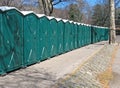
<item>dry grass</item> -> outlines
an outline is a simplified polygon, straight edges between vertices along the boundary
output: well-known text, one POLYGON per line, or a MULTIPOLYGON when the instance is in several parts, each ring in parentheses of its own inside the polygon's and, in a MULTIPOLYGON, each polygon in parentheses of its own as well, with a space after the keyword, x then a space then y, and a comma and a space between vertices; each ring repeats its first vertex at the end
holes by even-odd
POLYGON ((104 88, 109 88, 109 81, 113 78, 112 71, 111 67, 110 66, 107 70, 100 74, 99 74, 97 78, 98 78, 103 87, 104 88))

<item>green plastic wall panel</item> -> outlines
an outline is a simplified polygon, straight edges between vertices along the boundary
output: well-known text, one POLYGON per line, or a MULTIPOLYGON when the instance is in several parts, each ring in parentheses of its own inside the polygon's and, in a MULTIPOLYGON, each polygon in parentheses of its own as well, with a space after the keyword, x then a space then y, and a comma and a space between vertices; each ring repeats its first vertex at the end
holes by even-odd
POLYGON ((70 41, 69 46, 69 50, 73 50, 74 48, 74 34, 73 23, 69 24, 70 28, 69 31, 70 29, 70 34, 68 35, 70 35, 69 39, 70 41))
POLYGON ((39 56, 41 57, 39 59, 41 62, 42 60, 46 60, 50 56, 50 49, 51 49, 51 45, 52 45, 51 41, 50 41, 50 32, 49 31, 50 31, 50 27, 49 24, 50 24, 49 20, 46 17, 43 17, 39 19, 39 56), (49 47, 49 50, 48 50, 48 47, 49 47), (49 41, 50 41, 50 42, 49 41), (48 52, 49 51, 49 52, 48 52))
POLYGON ((77 39, 78 37, 77 43, 78 41, 78 47, 76 48, 81 47, 82 43, 82 38, 83 36, 81 28, 82 28, 81 25, 79 25, 75 27, 78 28, 78 34, 77 39))
POLYGON ((78 40, 77 42, 78 38, 78 27, 80 27, 76 24, 74 24, 74 29, 72 30, 75 30, 74 35, 74 44, 75 42, 74 47, 75 49, 78 48, 78 40))
POLYGON ((63 43, 64 47, 64 51, 66 52, 69 51, 69 46, 70 42, 69 44, 70 39, 69 41, 70 35, 70 28, 69 30, 70 26, 69 28, 69 22, 67 22, 65 23, 64 36, 64 45, 63 43))
POLYGON ((24 17, 24 61, 25 65, 29 65, 33 64, 37 62, 39 58, 39 49, 38 51, 39 48, 39 44, 38 46, 39 42, 38 39, 39 41, 39 35, 38 24, 38 20, 37 16, 33 14, 30 14, 24 17))
POLYGON ((84 24, 80 24, 71 22, 70 21, 64 22, 64 20, 58 21, 54 18, 50 20, 46 16, 40 17, 40 18, 33 13, 32 13, 25 15, 21 14, 18 10, 14 9, 10 9, 12 10, 2 11, 0 9, 0 74, 3 74, 13 70, 33 64, 47 59, 60 54, 88 45, 92 43, 100 42, 101 41, 105 41, 109 39, 109 29, 107 28, 102 28, 93 26, 89 26, 84 24))
POLYGON ((3 69, 1 70, 0 71, 0 73, 2 72, 6 72, 20 68, 23 64, 23 19, 20 13, 19 13, 15 10, 9 10, 11 11, 7 11, 3 13, 2 14, 2 20, 1 19, 0 21, 2 21, 1 25, 2 25, 0 31, 0 36, 1 40, 0 47, 0 51, 3 51, 0 54, 0 67, 3 69))
POLYGON ((80 27, 81 33, 80 31, 81 37, 80 35, 81 39, 81 46, 84 46, 85 44, 85 32, 84 25, 81 25, 80 27))
POLYGON ((50 20, 50 31, 51 35, 48 37, 52 38, 50 39, 51 45, 51 49, 50 50, 51 56, 53 56, 57 55, 58 50, 57 52, 58 44, 58 38, 57 40, 58 34, 57 21, 55 19, 51 19, 53 20, 50 20), (53 27, 53 25, 54 25, 54 26, 53 27))
POLYGON ((58 24, 57 28, 58 28, 57 32, 58 30, 57 34, 58 32, 57 36, 58 40, 58 48, 57 51, 58 49, 58 54, 60 54, 64 53, 63 48, 63 35, 64 29, 64 25, 63 21, 59 21, 58 24))
POLYGON ((0 74, 2 74, 6 73, 4 69, 5 68, 3 64, 4 64, 4 60, 2 59, 4 52, 3 54, 4 49, 3 40, 2 27, 2 12, 0 12, 0 74))

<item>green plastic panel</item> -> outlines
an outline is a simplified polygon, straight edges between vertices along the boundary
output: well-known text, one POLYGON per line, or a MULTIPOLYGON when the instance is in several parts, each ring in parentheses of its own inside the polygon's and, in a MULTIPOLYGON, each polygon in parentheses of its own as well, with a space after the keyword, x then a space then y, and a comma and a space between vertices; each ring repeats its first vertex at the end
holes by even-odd
POLYGON ((43 18, 39 19, 39 56, 40 58, 39 59, 40 61, 45 60, 49 57, 50 57, 50 52, 51 46, 50 35, 49 37, 50 33, 50 28, 49 30, 50 27, 49 26, 50 22, 49 21, 46 17, 41 17, 43 18), (48 48, 49 46, 49 50, 48 48), (49 41, 50 41, 50 42, 49 43, 49 41), (48 53, 48 51, 49 51, 49 52, 48 53))
POLYGON ((20 68, 23 64, 23 19, 20 13, 19 13, 15 10, 9 10, 11 11, 7 11, 3 13, 2 14, 2 22, 1 26, 2 25, 0 29, 0 36, 1 40, 0 47, 0 51, 3 51, 1 52, 0 53, 0 75, 2 72, 6 72, 20 68))
POLYGON ((74 49, 77 49, 78 47, 78 40, 77 42, 78 38, 78 29, 79 31, 78 27, 80 27, 76 24, 74 24, 74 30, 73 28, 74 32, 74 49))
POLYGON ((50 30, 49 28, 51 35, 48 37, 50 37, 51 47, 50 52, 51 56, 53 56, 57 55, 58 49, 57 51, 58 45, 58 39, 57 41, 58 34, 57 21, 55 19, 51 19, 53 20, 50 20, 50 30), (54 25, 54 26, 53 27, 53 25, 54 25))
POLYGON ((74 24, 72 22, 70 25, 70 50, 72 50, 76 48, 74 47, 75 45, 74 41, 75 43, 75 35, 74 24))
POLYGON ((84 24, 80 24, 68 21, 66 22, 64 22, 65 20, 58 21, 54 18, 50 20, 46 16, 38 17, 36 14, 32 13, 25 15, 17 10, 15 9, 9 9, 5 11, 0 10, 0 74, 4 74, 11 71, 18 69, 22 67, 25 67, 33 64, 47 59, 60 54, 79 48, 89 44, 98 42, 103 41, 107 41, 109 38, 109 29, 107 28, 98 27, 94 26, 89 26, 84 24))
POLYGON ((70 34, 69 36, 70 32, 69 25, 69 22, 67 22, 66 21, 65 25, 64 29, 65 27, 64 32, 64 45, 63 43, 64 47, 64 52, 70 51, 69 50, 69 43, 70 39, 69 41, 70 34))
POLYGON ((39 35, 38 24, 38 20, 37 16, 34 15, 34 14, 30 14, 24 17, 24 61, 25 65, 29 65, 33 64, 37 62, 39 58, 39 49, 38 51, 39 47, 38 49, 39 45, 38 46, 39 42, 39 35))
POLYGON ((58 28, 57 36, 58 42, 58 50, 57 48, 58 54, 60 54, 64 53, 63 48, 63 37, 64 29, 64 25, 63 21, 59 21, 58 24, 57 28, 58 28))

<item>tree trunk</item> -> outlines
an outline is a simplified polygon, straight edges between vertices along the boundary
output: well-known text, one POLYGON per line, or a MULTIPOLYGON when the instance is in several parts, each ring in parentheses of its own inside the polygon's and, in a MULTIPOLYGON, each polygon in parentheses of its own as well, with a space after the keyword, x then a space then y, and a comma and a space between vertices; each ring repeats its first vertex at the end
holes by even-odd
POLYGON ((110 12, 110 36, 109 43, 111 44, 115 43, 116 39, 116 35, 115 26, 115 13, 114 0, 109 0, 110 12))
POLYGON ((45 15, 51 15, 53 11, 53 9, 52 0, 39 0, 40 5, 42 5, 44 12, 45 15))

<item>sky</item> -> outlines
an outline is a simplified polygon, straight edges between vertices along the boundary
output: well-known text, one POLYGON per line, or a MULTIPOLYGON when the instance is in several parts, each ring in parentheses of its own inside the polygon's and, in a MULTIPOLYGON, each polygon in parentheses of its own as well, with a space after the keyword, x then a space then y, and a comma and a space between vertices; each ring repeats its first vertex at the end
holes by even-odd
POLYGON ((95 0, 85 0, 92 6, 94 6, 95 5, 97 1, 95 0))
MULTIPOLYGON (((70 4, 74 2, 67 3, 69 2, 62 2, 54 6, 56 8, 65 8, 65 7, 70 5, 70 4)), ((30 4, 35 5, 38 0, 25 0, 24 4, 30 4)), ((90 4, 88 5, 94 6, 96 2, 96 0, 85 0, 90 4)), ((74 0, 74 1, 75 1, 76 0, 74 0)))
MULTIPOLYGON (((62 2, 54 6, 56 8, 63 8, 69 5, 70 4, 72 3, 62 2)), ((90 6, 94 6, 96 4, 96 0, 86 0, 89 4, 90 6)))
POLYGON ((70 3, 66 2, 62 2, 56 5, 53 6, 56 8, 63 8, 70 5, 72 3, 76 3, 74 2, 68 2, 70 3))

